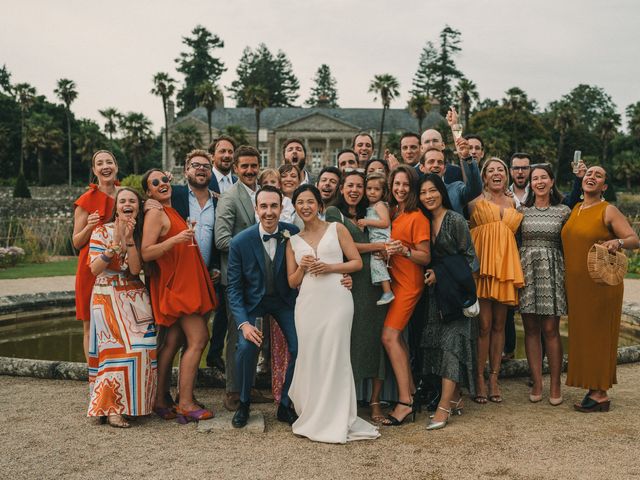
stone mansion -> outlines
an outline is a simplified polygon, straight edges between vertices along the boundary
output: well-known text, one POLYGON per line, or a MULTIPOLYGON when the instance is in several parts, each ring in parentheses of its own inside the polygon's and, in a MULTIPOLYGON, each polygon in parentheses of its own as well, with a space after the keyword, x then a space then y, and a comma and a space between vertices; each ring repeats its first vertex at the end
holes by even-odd
MULTIPOLYGON (((260 117, 259 144, 258 148, 262 155, 261 167, 278 167, 282 161, 281 149, 284 141, 289 138, 299 138, 304 142, 307 153, 307 166, 314 172, 318 172, 323 166, 336 164, 337 153, 344 148, 350 148, 352 139, 356 133, 363 131, 371 134, 377 144, 382 109, 370 108, 335 108, 319 107, 311 108, 289 107, 264 108, 260 117)), ((232 125, 243 127, 250 142, 255 143, 256 127, 255 109, 251 108, 218 108, 213 111, 212 126, 214 138, 227 127, 232 125)), ((383 137, 383 144, 390 133, 418 132, 418 121, 405 109, 390 109, 386 112, 383 137)), ((174 118, 172 105, 169 106, 169 133, 178 126, 192 124, 198 129, 203 139, 208 139, 207 111, 201 107, 180 118, 174 118)), ((423 121, 423 129, 431 128, 443 120, 435 107, 423 121)), ((175 159, 173 152, 169 149, 169 159, 163 158, 163 165, 170 169, 182 163, 182 159, 175 159)))

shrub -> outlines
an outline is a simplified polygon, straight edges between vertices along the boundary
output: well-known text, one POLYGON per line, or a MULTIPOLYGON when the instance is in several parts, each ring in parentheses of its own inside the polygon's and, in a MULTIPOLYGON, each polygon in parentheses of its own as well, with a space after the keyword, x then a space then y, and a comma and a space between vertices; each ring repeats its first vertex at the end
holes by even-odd
POLYGON ((13 193, 13 198, 31 198, 31 193, 28 186, 27 182, 22 172, 17 178, 13 193))
POLYGON ((21 248, 16 246, 12 246, 6 248, 0 247, 0 268, 14 267, 15 265, 25 257, 25 251, 21 248))
POLYGON ((142 175, 131 174, 126 177, 121 181, 120 185, 132 188, 136 190, 140 194, 142 198, 145 198, 145 194, 142 188, 141 183, 142 175))

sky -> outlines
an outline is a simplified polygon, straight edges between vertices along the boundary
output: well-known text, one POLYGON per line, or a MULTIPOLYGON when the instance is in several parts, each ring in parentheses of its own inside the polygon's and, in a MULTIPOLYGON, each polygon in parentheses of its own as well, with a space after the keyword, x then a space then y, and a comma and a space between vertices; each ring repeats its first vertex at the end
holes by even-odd
MULTIPOLYGON (((161 100, 150 93, 154 73, 164 71, 181 81, 174 61, 185 48, 181 40, 199 23, 224 40, 225 48, 214 51, 228 67, 219 84, 227 88, 236 77, 235 71, 244 47, 265 43, 272 52, 285 51, 301 84, 297 106, 307 100, 317 67, 327 62, 337 82, 340 107, 378 108, 367 86, 375 74, 389 73, 399 78, 401 94, 391 108, 405 108, 421 50, 429 39, 437 44, 439 31, 448 24, 462 33, 462 51, 456 59, 459 69, 476 84, 482 98, 500 99, 509 87, 518 86, 543 107, 581 83, 600 86, 608 92, 622 115, 627 105, 640 101, 640 64, 637 52, 640 41, 640 3, 635 0, 536 0, 444 0, 440 1, 328 0, 232 0, 154 0, 100 0, 6 0, 0 20, 0 64, 6 64, 14 83, 28 82, 52 101, 57 78, 69 78, 76 82, 79 95, 72 108, 76 115, 104 123, 97 110, 113 106, 122 112, 145 112, 158 132, 163 122, 161 100)), ((235 105, 225 89, 225 106, 235 105)))

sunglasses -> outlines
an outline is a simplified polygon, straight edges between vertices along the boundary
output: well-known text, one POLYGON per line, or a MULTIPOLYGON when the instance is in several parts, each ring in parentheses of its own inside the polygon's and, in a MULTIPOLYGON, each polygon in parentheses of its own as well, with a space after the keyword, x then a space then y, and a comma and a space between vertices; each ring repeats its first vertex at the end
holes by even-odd
POLYGON ((164 184, 168 184, 169 182, 169 178, 166 176, 164 176, 159 179, 156 178, 151 181, 151 183, 154 187, 158 187, 161 183, 164 184))

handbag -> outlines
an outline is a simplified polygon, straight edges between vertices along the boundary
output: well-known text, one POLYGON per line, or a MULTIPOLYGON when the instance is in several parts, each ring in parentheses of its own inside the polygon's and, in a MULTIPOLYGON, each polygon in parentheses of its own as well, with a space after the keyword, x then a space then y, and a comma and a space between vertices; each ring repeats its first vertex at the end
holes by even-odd
POLYGON ((621 252, 610 253, 607 248, 599 244, 593 244, 588 252, 587 260, 588 271, 591 278, 597 283, 613 286, 618 285, 622 282, 626 274, 628 266, 628 258, 621 252))

